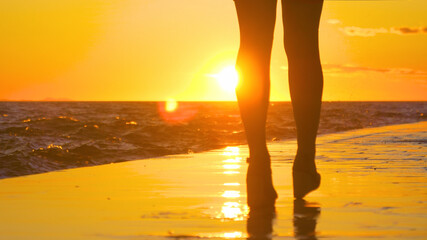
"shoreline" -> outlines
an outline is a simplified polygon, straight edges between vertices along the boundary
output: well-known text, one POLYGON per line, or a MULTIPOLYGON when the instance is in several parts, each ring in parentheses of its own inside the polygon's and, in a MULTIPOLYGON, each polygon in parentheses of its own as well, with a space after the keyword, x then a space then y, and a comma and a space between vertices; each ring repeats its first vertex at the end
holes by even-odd
MULTIPOLYGON (((0 180, 0 230, 5 238, 12 239, 167 239, 174 238, 197 239, 245 239, 249 234, 246 230, 248 222, 248 209, 246 203, 245 176, 247 166, 244 159, 248 152, 247 147, 241 146, 194 154, 172 155, 160 158, 65 170, 0 180)), ((276 215, 273 225, 271 219, 262 219, 260 224, 272 228, 272 239, 313 236, 320 238, 341 239, 368 239, 374 237, 383 237, 389 239, 422 239, 427 233, 426 189, 427 185, 425 172, 426 154, 427 122, 414 123, 356 130, 319 136, 317 165, 322 177, 322 184, 318 190, 308 195, 304 204, 293 203, 291 169, 296 140, 269 143, 272 157, 273 179, 280 198, 276 202, 276 215)))
MULTIPOLYGON (((0 180, 19 177, 28 176, 47 173, 51 172, 62 171, 66 170, 83 168, 90 167, 100 166, 104 165, 115 164, 132 161, 145 160, 168 157, 169 156, 184 155, 188 153, 175 153, 176 154, 161 155, 152 157, 134 158, 136 159, 123 160, 115 162, 98 164, 93 165, 65 168, 36 173, 26 174, 16 176, 4 177, 0 177, 0 180)), ((384 125, 374 126, 370 126, 362 128, 357 128, 346 130, 334 132, 327 132, 318 134, 318 138, 322 136, 333 134, 342 134, 342 133, 355 131, 367 129, 378 128, 390 126, 421 123, 426 121, 422 120, 420 121, 401 123, 395 123, 384 125)), ((280 143, 290 141, 296 141, 296 137, 292 137, 288 138, 284 138, 277 140, 268 140, 267 145, 275 143, 280 143)), ((217 150, 222 149, 228 145, 225 145, 220 147, 216 148, 207 149, 202 151, 190 151, 192 152, 187 154, 191 155, 192 154, 198 154, 217 150)), ((244 144, 234 144, 228 146, 237 147, 244 147, 248 145, 244 144)))

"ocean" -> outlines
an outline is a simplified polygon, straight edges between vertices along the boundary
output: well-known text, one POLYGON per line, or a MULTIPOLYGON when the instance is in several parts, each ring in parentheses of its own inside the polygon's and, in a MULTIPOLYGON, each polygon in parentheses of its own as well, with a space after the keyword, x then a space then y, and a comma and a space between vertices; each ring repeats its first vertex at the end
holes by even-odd
MULTIPOLYGON (((4 178, 45 172, 63 169, 113 163, 176 154, 200 152, 229 146, 245 144, 246 140, 236 102, 181 102, 171 105, 164 102, 0 102, 0 178, 4 178)), ((427 102, 323 102, 319 135, 354 129, 422 121, 426 121, 427 102)), ((274 141, 295 138, 296 134, 290 102, 274 102, 270 104, 267 125, 267 140, 274 141)))

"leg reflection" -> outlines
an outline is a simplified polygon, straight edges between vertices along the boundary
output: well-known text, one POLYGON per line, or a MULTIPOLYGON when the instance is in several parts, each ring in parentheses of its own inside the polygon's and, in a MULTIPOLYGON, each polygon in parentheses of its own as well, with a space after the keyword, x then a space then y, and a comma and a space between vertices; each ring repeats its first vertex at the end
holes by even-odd
POLYGON ((294 201, 294 216, 293 220, 294 228, 294 233, 295 239, 316 240, 316 232, 315 230, 318 216, 320 215, 321 209, 320 207, 313 203, 309 203, 302 199, 298 199, 294 201))
POLYGON ((261 208, 250 210, 248 219, 247 224, 248 240, 271 240, 273 235, 273 222, 276 216, 275 208, 273 207, 271 208, 261 208))

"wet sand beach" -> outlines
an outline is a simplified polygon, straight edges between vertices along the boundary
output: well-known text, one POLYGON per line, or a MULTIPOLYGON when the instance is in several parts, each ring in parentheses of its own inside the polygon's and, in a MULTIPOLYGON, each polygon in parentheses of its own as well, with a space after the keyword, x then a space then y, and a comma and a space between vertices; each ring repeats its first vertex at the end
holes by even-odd
POLYGON ((201 153, 169 156, 158 158, 59 171, 0 180, 0 239, 217 239, 244 239, 255 235, 267 239, 424 239, 427 234, 427 122, 415 123, 357 130, 318 136, 317 167, 322 176, 322 183, 319 189, 305 197, 306 202, 293 200, 291 169, 296 146, 296 140, 269 143, 273 166, 273 178, 279 197, 276 203, 276 214, 252 214, 249 220, 246 203, 245 178, 248 150, 246 146, 233 147, 201 153))

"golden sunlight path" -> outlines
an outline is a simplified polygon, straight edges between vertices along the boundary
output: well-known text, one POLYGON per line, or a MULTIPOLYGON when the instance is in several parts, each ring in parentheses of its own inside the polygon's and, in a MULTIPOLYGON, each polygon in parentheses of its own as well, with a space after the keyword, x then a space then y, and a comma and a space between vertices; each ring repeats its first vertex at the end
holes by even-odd
MULTIPOLYGON (((247 209, 245 202, 245 179, 247 147, 243 146, 188 155, 178 155, 99 166, 74 169, 0 180, 0 239, 190 239, 211 238, 238 239, 247 237, 246 229, 247 209)), ((308 239, 324 238, 329 239, 424 239, 427 235, 427 121, 419 123, 364 129, 320 136, 318 140, 318 167, 322 177, 322 186, 306 198, 308 202, 300 214, 295 215, 292 194, 291 164, 295 150, 295 140, 269 143, 273 162, 273 176, 279 196, 276 206, 277 214, 274 224, 273 239, 294 239, 294 235, 308 239)))

